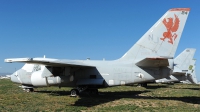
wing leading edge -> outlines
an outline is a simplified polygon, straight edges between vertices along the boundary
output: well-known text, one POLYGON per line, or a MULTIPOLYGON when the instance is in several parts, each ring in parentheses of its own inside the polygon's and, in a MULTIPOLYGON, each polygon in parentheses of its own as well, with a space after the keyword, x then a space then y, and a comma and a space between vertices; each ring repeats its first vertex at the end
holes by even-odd
POLYGON ((95 67, 95 66, 84 64, 84 62, 80 60, 63 60, 48 58, 8 58, 10 59, 5 59, 5 63, 6 62, 10 63, 15 62, 30 63, 35 64, 40 64, 48 66, 73 66, 88 67, 95 67))

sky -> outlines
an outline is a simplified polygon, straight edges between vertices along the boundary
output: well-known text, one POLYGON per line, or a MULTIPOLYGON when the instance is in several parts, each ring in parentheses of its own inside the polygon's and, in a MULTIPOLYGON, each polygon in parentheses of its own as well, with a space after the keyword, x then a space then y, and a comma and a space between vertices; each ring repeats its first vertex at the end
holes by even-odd
POLYGON ((196 74, 199 81, 200 81, 200 62, 198 59, 200 55, 199 47, 200 48, 199 40, 200 34, 200 9, 198 0, 176 0, 172 1, 164 0, 0 0, 0 73, 11 73, 23 66, 21 63, 5 63, 3 59, 10 58, 35 57, 43 57, 44 55, 48 58, 69 59, 83 59, 90 58, 93 60, 101 60, 104 58, 107 60, 114 60, 120 58, 151 26, 168 10, 172 8, 191 8, 189 16, 176 52, 176 56, 187 48, 197 48, 194 58, 197 59, 196 66, 196 74))

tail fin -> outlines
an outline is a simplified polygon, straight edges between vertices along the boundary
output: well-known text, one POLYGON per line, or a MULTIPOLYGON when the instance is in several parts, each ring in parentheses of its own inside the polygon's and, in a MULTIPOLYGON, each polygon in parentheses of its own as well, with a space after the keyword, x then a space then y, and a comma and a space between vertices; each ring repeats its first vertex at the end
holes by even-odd
POLYGON ((133 47, 121 57, 120 60, 134 59, 139 60, 143 59, 147 57, 174 57, 175 52, 179 43, 186 21, 190 11, 190 8, 174 8, 169 10, 149 29, 138 41, 137 41, 135 45, 131 46, 133 47))
POLYGON ((183 71, 187 72, 190 65, 194 56, 196 49, 192 48, 188 48, 186 49, 175 58, 174 61, 175 66, 174 67, 174 72, 178 72, 179 71, 183 72, 183 71))
POLYGON ((187 79, 192 83, 197 84, 198 83, 195 72, 195 66, 196 60, 193 59, 190 64, 191 64, 188 69, 189 69, 187 79))

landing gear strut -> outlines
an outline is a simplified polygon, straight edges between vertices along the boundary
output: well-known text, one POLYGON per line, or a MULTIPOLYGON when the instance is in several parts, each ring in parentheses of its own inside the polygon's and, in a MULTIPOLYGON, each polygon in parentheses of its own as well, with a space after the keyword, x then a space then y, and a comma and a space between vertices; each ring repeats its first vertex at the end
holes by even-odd
POLYGON ((71 89, 70 93, 72 94, 69 96, 75 97, 81 93, 81 92, 86 91, 90 94, 94 95, 98 95, 98 89, 90 89, 86 86, 84 87, 78 87, 75 89, 71 89))

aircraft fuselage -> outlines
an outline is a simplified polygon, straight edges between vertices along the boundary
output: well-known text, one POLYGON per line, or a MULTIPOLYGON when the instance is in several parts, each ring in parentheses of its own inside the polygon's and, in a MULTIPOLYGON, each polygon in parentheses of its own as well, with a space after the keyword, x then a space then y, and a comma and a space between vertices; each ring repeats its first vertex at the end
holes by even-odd
MULTIPOLYGON (((102 61, 84 60, 86 61, 81 61, 85 64, 97 66, 95 67, 84 67, 76 66, 72 67, 64 66, 60 67, 39 65, 37 64, 34 65, 32 71, 30 70, 23 69, 24 67, 21 69, 17 71, 11 76, 11 80, 14 82, 20 83, 24 85, 39 87, 42 86, 50 86, 71 87, 81 86, 102 87, 115 86, 119 85, 132 84, 140 82, 152 81, 153 80, 159 79, 163 77, 167 77, 171 74, 172 70, 172 68, 166 67, 161 67, 143 68, 138 66, 133 63, 135 62, 125 61, 102 61)), ((28 65, 32 65, 34 64, 30 64, 28 65)))

